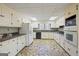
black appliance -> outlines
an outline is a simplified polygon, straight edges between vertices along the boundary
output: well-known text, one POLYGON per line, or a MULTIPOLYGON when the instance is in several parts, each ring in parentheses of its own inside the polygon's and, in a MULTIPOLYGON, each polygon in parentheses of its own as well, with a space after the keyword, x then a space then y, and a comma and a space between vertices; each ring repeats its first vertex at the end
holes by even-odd
POLYGON ((36 39, 41 39, 41 32, 36 32, 36 39))
POLYGON ((70 17, 65 20, 65 26, 76 26, 76 15, 74 15, 70 17))

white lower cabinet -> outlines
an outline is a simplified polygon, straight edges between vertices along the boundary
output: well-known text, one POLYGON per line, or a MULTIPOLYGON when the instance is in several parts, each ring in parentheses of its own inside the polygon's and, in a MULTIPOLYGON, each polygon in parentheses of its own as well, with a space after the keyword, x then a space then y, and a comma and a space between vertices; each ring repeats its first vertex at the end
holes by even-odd
POLYGON ((8 45, 9 41, 5 41, 1 43, 0 49, 0 53, 8 55, 9 49, 8 48, 9 46, 8 45))
POLYGON ((23 47, 22 43, 18 44, 17 45, 17 52, 19 52, 24 46, 23 47))
POLYGON ((23 46, 25 46, 25 35, 24 35, 20 37, 21 41, 23 46))
POLYGON ((17 50, 18 52, 26 46, 25 38, 25 34, 24 36, 19 36, 18 39, 17 46, 17 50))
POLYGON ((78 48, 66 42, 65 43, 65 47, 64 47, 67 52, 71 55, 73 56, 77 56, 78 54, 78 48))
POLYGON ((29 34, 25 36, 25 45, 28 46, 33 42, 33 35, 31 34, 29 34))
POLYGON ((69 55, 73 56, 77 56, 78 54, 78 47, 74 46, 66 41, 64 35, 62 35, 58 33, 53 33, 53 37, 56 42, 66 50, 67 53, 68 51, 69 55))
POLYGON ((33 32, 33 37, 35 40, 36 36, 36 32, 33 32))
POLYGON ((48 39, 48 33, 46 32, 42 32, 42 36, 40 36, 44 39, 48 39))
POLYGON ((59 44, 64 48, 64 43, 65 41, 64 42, 64 38, 65 40, 64 35, 59 34, 59 42, 60 40, 59 44))
POLYGON ((17 54, 17 38, 12 38, 14 39, 10 39, 9 46, 9 50, 8 54, 9 56, 13 56, 17 54))
POLYGON ((53 33, 51 32, 48 33, 48 38, 51 39, 53 39, 53 33))
POLYGON ((59 35, 56 31, 56 33, 54 33, 54 41, 55 39, 58 44, 60 40, 59 39, 59 35))
POLYGON ((2 53, 3 55, 3 53, 9 56, 14 56, 21 50, 26 46, 25 37, 25 35, 23 35, 18 37, 5 41, 0 43, 0 55, 2 53))
POLYGON ((51 32, 42 32, 42 36, 40 36, 44 39, 53 39, 53 33, 51 32))
POLYGON ((30 34, 28 36, 28 44, 30 45, 33 41, 33 36, 34 35, 30 34))

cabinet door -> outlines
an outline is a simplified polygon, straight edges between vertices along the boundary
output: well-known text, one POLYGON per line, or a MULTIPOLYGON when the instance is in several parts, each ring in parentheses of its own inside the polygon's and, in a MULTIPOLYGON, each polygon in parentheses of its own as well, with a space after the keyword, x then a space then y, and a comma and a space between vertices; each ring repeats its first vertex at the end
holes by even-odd
POLYGON ((36 36, 36 32, 33 32, 33 37, 35 40, 36 36))
POLYGON ((77 13, 77 7, 78 9, 77 4, 72 4, 69 8, 69 12, 70 12, 69 16, 71 16, 77 13))
POLYGON ((78 9, 77 4, 70 4, 65 10, 65 18, 67 18, 75 14, 77 14, 77 7, 78 9))
POLYGON ((17 27, 22 27, 22 19, 18 14, 17 17, 17 27))
POLYGON ((55 28, 56 24, 54 20, 51 24, 51 28, 55 28))
POLYGON ((29 34, 29 43, 30 45, 33 41, 33 35, 31 34, 29 34))
POLYGON ((25 36, 19 36, 18 39, 18 44, 17 49, 18 47, 18 52, 25 47, 26 43, 25 38, 25 36))
POLYGON ((69 54, 73 56, 77 56, 78 54, 78 48, 66 42, 65 43, 65 49, 69 54))
POLYGON ((42 38, 44 39, 48 39, 48 33, 44 32, 42 32, 42 38))
POLYGON ((14 10, 11 10, 11 25, 12 27, 16 27, 17 26, 16 21, 16 16, 14 10))
POLYGON ((20 44, 24 43, 25 45, 25 36, 19 36, 18 39, 18 44, 20 44))
POLYGON ((9 55, 8 53, 9 56, 13 56, 17 54, 18 53, 17 48, 17 38, 13 38, 15 39, 11 39, 9 45, 9 55))
POLYGON ((10 22, 10 9, 8 7, 4 6, 2 6, 2 14, 3 18, 2 16, 3 26, 9 26, 10 22))
POLYGON ((25 44, 25 35, 24 35, 20 37, 23 47, 25 44))
POLYGON ((21 27, 22 25, 22 20, 21 22, 22 18, 18 15, 20 14, 18 13, 12 9, 11 12, 11 27, 21 27))
POLYGON ((1 16, 1 11, 2 7, 0 3, 0 18, 1 16))
POLYGON ((33 22, 32 25, 33 28, 38 28, 39 24, 37 22, 33 22))
POLYGON ((53 33, 52 32, 48 32, 48 37, 49 39, 53 39, 53 33))
POLYGON ((19 35, 18 40, 18 44, 22 44, 21 37, 19 35))
POLYGON ((9 26, 10 22, 10 12, 9 8, 3 5, 1 5, 0 8, 1 9, 0 16, 0 26, 9 26))
POLYGON ((64 48, 64 38, 65 40, 64 35, 59 34, 59 42, 60 40, 59 44, 64 48))
POLYGON ((17 12, 15 12, 16 23, 16 27, 21 27, 22 25, 22 19, 19 13, 17 12))
POLYGON ((9 44, 9 40, 2 42, 0 48, 0 53, 6 53, 8 55, 9 50, 8 46, 9 48, 8 42, 9 44))

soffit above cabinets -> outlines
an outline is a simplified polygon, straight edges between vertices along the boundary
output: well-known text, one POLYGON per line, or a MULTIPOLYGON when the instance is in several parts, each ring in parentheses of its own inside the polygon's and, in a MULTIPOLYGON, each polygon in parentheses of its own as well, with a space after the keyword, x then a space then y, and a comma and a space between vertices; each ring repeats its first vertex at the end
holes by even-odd
POLYGON ((64 8, 70 4, 67 3, 7 3, 6 5, 16 10, 17 11, 18 11, 30 18, 31 17, 33 17, 37 18, 38 21, 43 21, 41 20, 45 21, 48 21, 50 17, 54 16, 58 16, 59 17, 63 15, 64 13, 64 8))

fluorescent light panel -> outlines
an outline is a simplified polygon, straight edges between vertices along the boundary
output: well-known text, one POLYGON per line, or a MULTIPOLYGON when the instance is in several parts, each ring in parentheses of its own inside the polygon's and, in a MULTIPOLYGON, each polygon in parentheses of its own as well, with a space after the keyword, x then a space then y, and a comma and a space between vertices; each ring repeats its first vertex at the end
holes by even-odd
POLYGON ((32 22, 33 21, 37 21, 38 20, 34 17, 31 17, 32 22))
POLYGON ((54 20, 58 17, 52 17, 50 18, 48 19, 50 20, 54 20))

